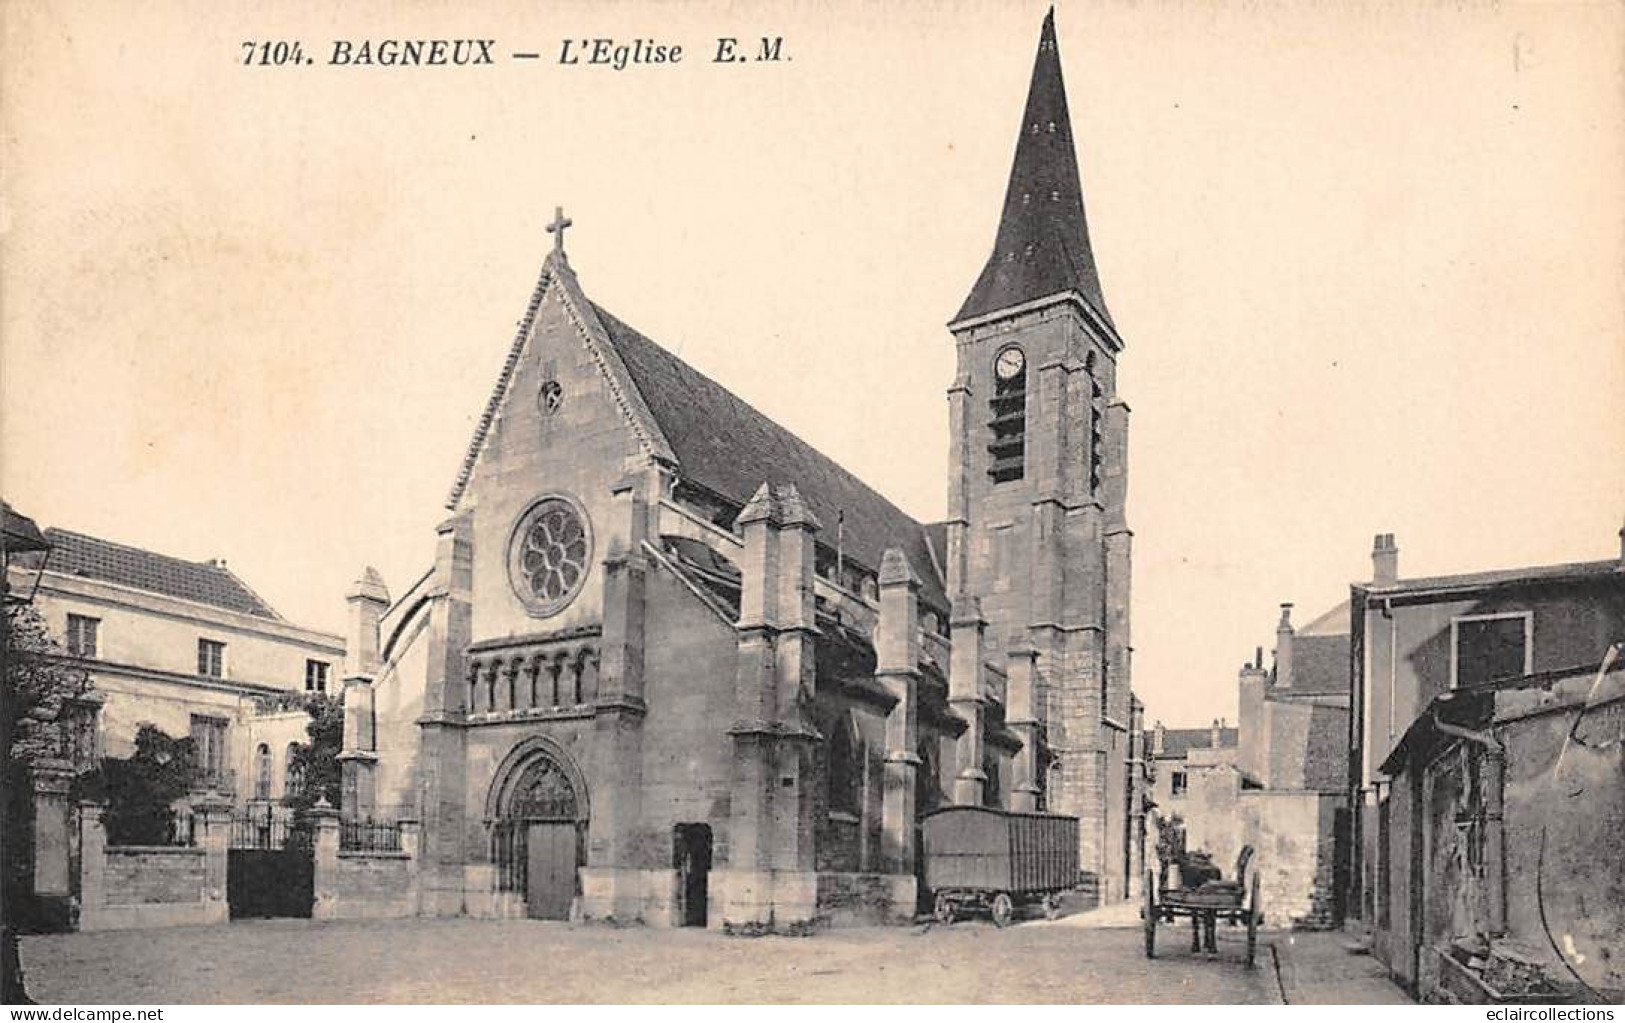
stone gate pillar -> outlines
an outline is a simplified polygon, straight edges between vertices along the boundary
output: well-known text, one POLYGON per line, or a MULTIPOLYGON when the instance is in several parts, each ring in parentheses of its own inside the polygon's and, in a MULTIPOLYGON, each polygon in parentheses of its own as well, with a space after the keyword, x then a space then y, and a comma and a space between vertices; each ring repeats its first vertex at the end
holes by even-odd
POLYGON ((218 792, 211 790, 201 799, 194 802, 193 809, 201 822, 203 831, 200 841, 204 851, 204 897, 206 922, 223 923, 229 919, 228 893, 228 862, 232 815, 232 804, 218 792))
POLYGON ((31 773, 34 802, 34 894, 51 898, 65 898, 71 895, 71 813, 68 796, 73 774, 72 765, 66 760, 42 760, 32 766, 31 773))
POLYGON ((79 803, 80 843, 80 900, 79 929, 85 931, 100 929, 102 913, 106 902, 105 879, 107 838, 104 821, 105 806, 89 801, 79 803))
POLYGON ((341 814, 323 798, 304 814, 313 829, 313 894, 312 919, 332 919, 338 916, 337 870, 341 839, 339 822, 341 814))

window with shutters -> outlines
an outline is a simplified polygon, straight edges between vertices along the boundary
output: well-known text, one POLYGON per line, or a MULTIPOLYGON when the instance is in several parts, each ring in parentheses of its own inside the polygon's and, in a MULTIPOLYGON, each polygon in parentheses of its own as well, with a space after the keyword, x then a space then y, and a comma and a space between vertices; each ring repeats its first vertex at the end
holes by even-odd
POLYGON ((226 767, 228 763, 226 741, 228 723, 226 719, 194 714, 191 718, 191 736, 193 743, 193 764, 195 780, 201 785, 225 789, 228 778, 226 767))
POLYGON ((98 657, 98 645, 100 619, 74 614, 68 614, 67 619, 67 652, 74 657, 92 659, 98 657))

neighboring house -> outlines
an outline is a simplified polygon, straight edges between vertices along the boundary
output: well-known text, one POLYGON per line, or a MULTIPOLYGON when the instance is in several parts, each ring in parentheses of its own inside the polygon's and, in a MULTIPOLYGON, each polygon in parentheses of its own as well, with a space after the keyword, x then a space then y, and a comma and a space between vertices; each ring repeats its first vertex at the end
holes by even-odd
POLYGON ((304 711, 286 709, 298 693, 336 692, 344 645, 339 636, 293 625, 275 611, 220 561, 192 562, 54 527, 44 532, 52 550, 38 581, 35 606, 69 655, 89 670, 100 707, 91 757, 128 757, 140 726, 150 724, 175 737, 192 737, 196 747, 195 785, 244 801, 285 796, 289 745, 306 740, 304 711))
POLYGON ((1625 861, 1619 853, 1625 826, 1625 676, 1616 647, 1608 663, 1464 685, 1436 696, 1378 768, 1389 780, 1379 804, 1379 898, 1372 922, 1374 953, 1424 1000, 1499 1003, 1516 1000, 1625 1002, 1625 861))
POLYGON ((1234 822, 1240 777, 1237 766, 1239 731, 1216 718, 1208 728, 1168 729, 1158 720, 1144 736, 1152 769, 1151 798, 1157 816, 1165 819, 1177 814, 1185 821, 1187 849, 1207 852, 1229 874, 1239 848, 1234 822))
POLYGON ((1273 924, 1319 929, 1337 924, 1339 814, 1346 797, 1348 677, 1347 606, 1341 604, 1298 631, 1291 623, 1291 604, 1283 604, 1272 671, 1263 668, 1263 650, 1238 673, 1240 724, 1231 729, 1220 719, 1206 729, 1165 729, 1159 724, 1147 737, 1157 769, 1152 795, 1162 817, 1179 814, 1185 822, 1187 849, 1206 851, 1229 878, 1243 846, 1254 848, 1250 869, 1257 870, 1264 913, 1273 924))
POLYGON ((1302 928, 1327 928, 1341 922, 1340 879, 1346 861, 1339 838, 1346 830, 1347 735, 1349 711, 1349 645, 1347 605, 1339 605, 1298 630, 1291 623, 1292 604, 1283 604, 1277 628, 1273 671, 1263 671, 1261 655, 1239 673, 1240 743, 1237 761, 1242 783, 1236 818, 1240 842, 1254 846, 1265 912, 1276 922, 1302 928))
MULTIPOLYGON (((1447 782, 1433 777, 1454 745, 1433 734, 1468 725, 1504 748, 1506 778, 1530 785, 1553 770, 1553 748, 1525 711, 1525 700, 1543 704, 1539 712, 1575 722, 1583 715, 1561 679, 1593 674, 1611 647, 1625 640, 1625 550, 1618 559, 1401 580, 1392 533, 1375 538, 1373 580, 1351 587, 1352 664, 1354 669, 1349 789, 1355 815, 1350 907, 1372 931, 1375 950, 1401 982, 1419 987, 1427 950, 1453 938, 1498 937, 1446 932, 1455 927, 1495 925, 1527 937, 1507 915, 1441 914, 1436 902, 1466 895, 1461 874, 1442 870, 1439 826, 1469 831, 1486 826, 1484 805, 1477 795, 1452 812, 1447 782)), ((1612 820, 1616 840, 1621 782, 1617 769, 1611 778, 1588 786, 1581 796, 1550 790, 1544 807, 1534 795, 1525 811, 1562 829, 1572 813, 1593 823, 1612 820)), ((1527 848, 1518 844, 1509 819, 1504 850, 1468 847, 1472 870, 1490 878, 1517 878, 1516 884, 1533 883, 1527 848)), ((1583 875, 1545 876, 1553 886, 1572 890, 1583 875)), ((1599 888, 1594 909, 1610 900, 1599 888)), ((1617 864, 1617 848, 1607 854, 1617 864)))

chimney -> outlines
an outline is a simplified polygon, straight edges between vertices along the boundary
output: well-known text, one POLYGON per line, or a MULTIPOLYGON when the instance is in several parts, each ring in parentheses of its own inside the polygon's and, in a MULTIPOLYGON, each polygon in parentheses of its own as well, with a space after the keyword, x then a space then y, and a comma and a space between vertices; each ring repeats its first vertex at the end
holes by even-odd
POLYGON ((1375 535, 1372 552, 1373 572, 1372 582, 1378 586, 1394 585, 1398 580, 1397 564, 1398 552, 1393 533, 1375 535))
POLYGON ((1292 683, 1293 651, 1294 629, 1290 620, 1293 604, 1284 602, 1281 606, 1281 616, 1277 627, 1275 655, 1275 672, 1274 685, 1279 688, 1290 688, 1292 683))
POLYGON ((1216 750, 1220 748, 1223 723, 1223 718, 1217 718, 1212 721, 1210 732, 1210 748, 1216 750))
POLYGON ((1152 750, 1153 756, 1159 756, 1163 754, 1165 750, 1165 727, 1160 719, 1155 721, 1153 731, 1152 750))

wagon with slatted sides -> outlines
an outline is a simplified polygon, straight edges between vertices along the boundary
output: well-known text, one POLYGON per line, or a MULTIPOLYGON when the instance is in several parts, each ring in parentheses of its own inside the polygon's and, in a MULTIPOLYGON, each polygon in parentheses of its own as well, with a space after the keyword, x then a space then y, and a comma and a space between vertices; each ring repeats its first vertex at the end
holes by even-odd
POLYGON ((922 818, 922 850, 925 884, 933 899, 935 918, 944 925, 963 915, 987 913, 1000 928, 1011 923, 1019 906, 1041 904, 1050 918, 1058 914, 1061 894, 1078 883, 1078 818, 1045 813, 1019 812, 972 806, 954 806, 938 810, 922 818))

